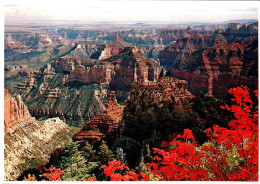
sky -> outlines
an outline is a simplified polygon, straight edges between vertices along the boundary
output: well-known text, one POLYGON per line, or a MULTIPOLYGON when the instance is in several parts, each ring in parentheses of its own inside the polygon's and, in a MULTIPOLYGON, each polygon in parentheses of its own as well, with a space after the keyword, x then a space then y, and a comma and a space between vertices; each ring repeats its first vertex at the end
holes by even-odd
POLYGON ((130 0, 126 1, 101 1, 65 0, 61 1, 49 0, 4 0, 4 14, 5 24, 20 23, 50 22, 61 21, 101 22, 156 22, 171 23, 200 22, 221 22, 229 20, 248 19, 257 19, 258 13, 259 2, 255 1, 221 1, 219 2, 213 1, 137 1, 130 0))

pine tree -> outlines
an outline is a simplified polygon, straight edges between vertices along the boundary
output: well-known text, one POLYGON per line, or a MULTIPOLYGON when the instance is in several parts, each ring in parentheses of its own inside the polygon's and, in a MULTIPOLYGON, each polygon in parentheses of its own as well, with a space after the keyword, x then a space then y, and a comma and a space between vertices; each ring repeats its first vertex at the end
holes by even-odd
POLYGON ((109 161, 113 160, 115 157, 115 156, 111 150, 109 150, 108 146, 107 146, 105 141, 102 141, 101 146, 100 144, 99 150, 97 154, 100 162, 102 163, 100 164, 104 164, 108 162, 109 161))
POLYGON ((79 151, 78 148, 79 147, 78 143, 74 142, 71 142, 67 147, 65 151, 66 151, 67 155, 62 157, 61 165, 61 169, 64 170, 64 174, 62 176, 62 180, 69 181, 82 181, 90 176, 91 171, 97 167, 97 163, 93 163, 86 165, 86 161, 87 162, 83 155, 83 151, 79 151))
POLYGON ((98 161, 98 159, 96 155, 96 150, 93 149, 93 145, 92 145, 87 142, 86 142, 84 147, 81 148, 81 151, 83 151, 83 155, 87 162, 94 162, 98 161))

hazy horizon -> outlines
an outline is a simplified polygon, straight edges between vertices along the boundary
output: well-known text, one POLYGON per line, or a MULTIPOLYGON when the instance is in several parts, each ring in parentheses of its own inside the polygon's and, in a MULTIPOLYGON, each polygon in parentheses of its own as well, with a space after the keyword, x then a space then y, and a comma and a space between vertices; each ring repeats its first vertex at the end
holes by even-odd
POLYGON ((181 1, 183 2, 177 1, 85 1, 75 0, 69 3, 62 1, 52 1, 13 0, 4 2, 4 16, 6 25, 17 24, 63 22, 88 23, 104 23, 108 22, 119 23, 134 23, 138 22, 151 23, 163 23, 178 24, 194 22, 198 22, 219 23, 231 20, 252 19, 258 19, 258 8, 259 2, 251 1, 223 1, 219 2, 213 1, 181 1))

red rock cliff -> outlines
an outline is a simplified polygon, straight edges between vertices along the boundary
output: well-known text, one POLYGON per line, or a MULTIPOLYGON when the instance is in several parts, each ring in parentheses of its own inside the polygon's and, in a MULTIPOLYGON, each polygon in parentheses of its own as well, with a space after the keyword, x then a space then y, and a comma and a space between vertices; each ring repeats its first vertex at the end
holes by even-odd
POLYGON ((26 105, 23 102, 21 96, 12 97, 6 88, 4 91, 4 128, 6 133, 16 129, 15 124, 16 122, 25 121, 31 121, 35 119, 31 117, 31 116, 26 105))

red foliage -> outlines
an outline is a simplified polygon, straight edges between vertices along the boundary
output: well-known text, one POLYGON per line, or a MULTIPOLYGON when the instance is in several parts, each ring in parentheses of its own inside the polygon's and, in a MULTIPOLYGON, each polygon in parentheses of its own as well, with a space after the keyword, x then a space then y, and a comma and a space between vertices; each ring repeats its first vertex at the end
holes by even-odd
POLYGON ((48 169, 44 168, 45 170, 46 171, 50 173, 45 173, 43 174, 45 178, 46 177, 49 181, 62 181, 60 177, 63 173, 64 175, 64 171, 58 168, 54 168, 52 165, 52 167, 48 169))
MULTIPOLYGON (((171 143, 170 152, 155 148, 153 151, 159 155, 154 158, 154 162, 147 164, 147 167, 151 168, 154 175, 158 175, 163 177, 162 180, 190 180, 195 181, 200 180, 249 181, 254 181, 258 180, 258 107, 254 112, 253 107, 253 103, 250 97, 248 88, 243 86, 240 87, 229 89, 229 93, 234 95, 233 101, 234 105, 222 107, 228 110, 234 114, 234 119, 228 123, 229 129, 223 128, 215 125, 210 129, 205 130, 210 138, 210 142, 199 147, 197 146, 191 130, 187 129, 184 130, 184 134, 177 136, 171 143), (236 159, 235 153, 238 155, 236 159)), ((259 93, 255 91, 257 98, 259 93)))
POLYGON ((97 181, 96 177, 91 177, 89 176, 88 178, 83 181, 97 181))
POLYGON ((148 177, 145 173, 140 172, 140 174, 138 174, 132 171, 130 171, 128 167, 123 163, 120 161, 114 160, 108 162, 108 166, 104 165, 101 166, 104 168, 104 173, 107 177, 106 176, 106 180, 109 180, 108 176, 109 178, 110 176, 110 180, 113 181, 148 181, 149 178, 148 177))

